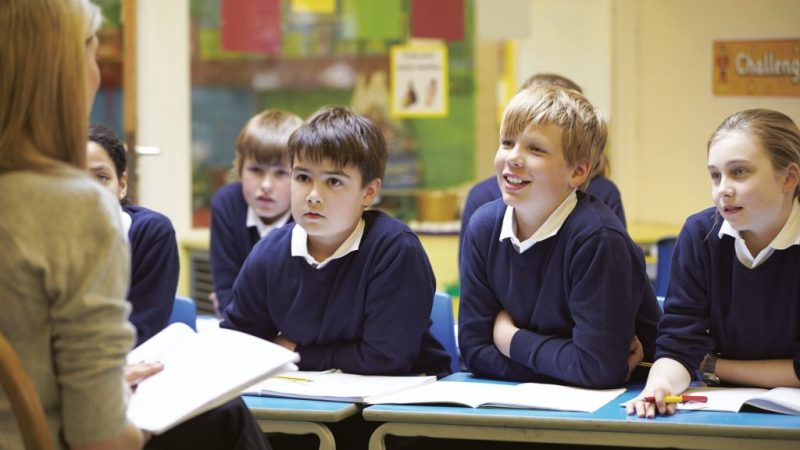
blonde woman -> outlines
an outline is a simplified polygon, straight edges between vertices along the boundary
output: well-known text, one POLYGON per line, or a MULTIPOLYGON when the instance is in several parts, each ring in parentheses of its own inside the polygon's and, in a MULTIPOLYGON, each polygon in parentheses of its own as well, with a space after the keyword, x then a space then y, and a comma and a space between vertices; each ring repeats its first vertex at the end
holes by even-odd
MULTIPOLYGON (((5 0, 0 6, 0 99, 0 211, 0 297, 3 313, 0 317, 0 329, 15 349, 32 378, 45 411, 56 448, 89 449, 139 449, 144 441, 139 430, 126 419, 128 390, 122 373, 126 355, 133 342, 134 330, 126 321, 129 306, 123 301, 128 285, 128 257, 115 199, 80 169, 84 168, 88 111, 100 80, 95 55, 98 44, 95 32, 101 20, 98 9, 86 0, 5 0)), ((6 396, 0 393, 0 448, 22 448, 21 439, 6 396)))

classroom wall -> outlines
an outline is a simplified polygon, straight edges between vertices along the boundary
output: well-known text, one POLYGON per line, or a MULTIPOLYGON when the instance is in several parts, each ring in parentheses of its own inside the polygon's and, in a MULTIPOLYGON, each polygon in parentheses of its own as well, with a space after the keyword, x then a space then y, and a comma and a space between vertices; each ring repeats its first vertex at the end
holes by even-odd
POLYGON ((797 38, 800 33, 800 2, 793 0, 768 0, 757 2, 746 0, 674 0, 668 1, 644 0, 531 0, 531 37, 519 41, 517 77, 521 81, 534 72, 557 72, 572 78, 584 88, 585 94, 610 117, 609 153, 613 180, 620 186, 629 223, 666 225, 676 230, 687 216, 711 204, 705 157, 706 140, 726 115, 741 109, 760 107, 779 109, 800 123, 800 99, 769 97, 715 97, 712 93, 712 43, 713 39, 797 38))
POLYGON ((191 172, 189 34, 188 0, 171 0, 166 2, 144 1, 137 2, 137 40, 138 116, 137 145, 158 147, 160 153, 156 155, 141 155, 138 161, 139 189, 139 204, 163 213, 169 217, 179 235, 191 229, 191 172))
POLYGON ((620 60, 615 68, 614 117, 614 140, 621 132, 628 133, 627 148, 618 148, 623 141, 616 142, 614 164, 622 157, 630 160, 620 181, 625 207, 635 221, 681 224, 686 216, 711 205, 709 176, 706 167, 706 142, 711 134, 727 115, 739 110, 760 107, 780 110, 800 123, 800 98, 754 97, 715 97, 712 93, 712 43, 713 39, 796 38, 800 35, 800 2, 793 0, 769 0, 754 2, 747 0, 675 0, 667 2, 625 0, 615 2, 615 24, 630 31, 622 37, 635 43, 614 41, 620 60), (626 116, 616 117, 621 108, 630 108, 626 116))

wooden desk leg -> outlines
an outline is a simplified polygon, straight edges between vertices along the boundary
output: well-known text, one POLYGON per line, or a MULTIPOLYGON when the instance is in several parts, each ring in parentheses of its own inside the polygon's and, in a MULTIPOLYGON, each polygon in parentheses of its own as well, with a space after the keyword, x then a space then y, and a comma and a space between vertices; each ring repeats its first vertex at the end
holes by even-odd
POLYGON ((262 431, 266 433, 306 434, 315 434, 320 440, 319 450, 335 450, 336 446, 334 438, 332 433, 328 427, 320 423, 313 422, 291 421, 269 420, 257 420, 262 431))

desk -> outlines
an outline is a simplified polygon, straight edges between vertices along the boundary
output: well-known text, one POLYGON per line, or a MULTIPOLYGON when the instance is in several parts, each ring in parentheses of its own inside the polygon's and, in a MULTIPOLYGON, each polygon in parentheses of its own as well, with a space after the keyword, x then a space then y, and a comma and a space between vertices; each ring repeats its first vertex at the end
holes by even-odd
POLYGON ((264 397, 243 395, 242 398, 263 431, 269 433, 306 434, 314 434, 320 439, 320 450, 335 450, 335 441, 333 435, 325 423, 338 422, 359 413, 361 407, 353 403, 349 403, 268 397, 264 397))
MULTIPOLYGON (((800 449, 800 417, 768 413, 729 413, 694 411, 683 411, 671 416, 660 416, 654 420, 628 416, 619 404, 635 397, 641 389, 641 383, 594 413, 581 413, 518 409, 469 408, 452 406, 408 405, 374 405, 363 410, 364 420, 387 422, 377 428, 370 439, 369 450, 384 450, 386 435, 498 441, 559 443, 629 447, 667 447, 691 449, 800 449)), ((446 378, 451 381, 467 381, 474 380, 469 374, 459 373, 446 378)))

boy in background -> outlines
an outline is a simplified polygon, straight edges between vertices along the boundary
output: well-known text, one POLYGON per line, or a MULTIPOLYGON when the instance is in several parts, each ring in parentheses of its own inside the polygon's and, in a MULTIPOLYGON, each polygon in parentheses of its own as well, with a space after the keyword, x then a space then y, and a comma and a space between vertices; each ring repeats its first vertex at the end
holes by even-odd
POLYGON ((231 301, 233 284, 244 262, 254 245, 272 230, 282 226, 291 220, 290 207, 290 170, 287 144, 290 134, 302 124, 302 119, 288 112, 277 110, 266 110, 252 117, 241 130, 235 145, 234 170, 240 181, 229 184, 221 188, 212 199, 210 255, 214 288, 211 299, 220 315, 231 301))
POLYGON ((613 212, 595 197, 582 192, 603 149, 607 133, 605 123, 592 104, 576 91, 553 86, 521 90, 506 107, 500 129, 500 145, 495 158, 496 173, 503 197, 479 208, 467 227, 461 262, 462 292, 459 319, 460 348, 467 368, 479 376, 521 381, 556 382, 592 388, 604 388, 623 385, 643 358, 652 358, 657 324, 661 314, 645 269, 644 257, 613 212))

